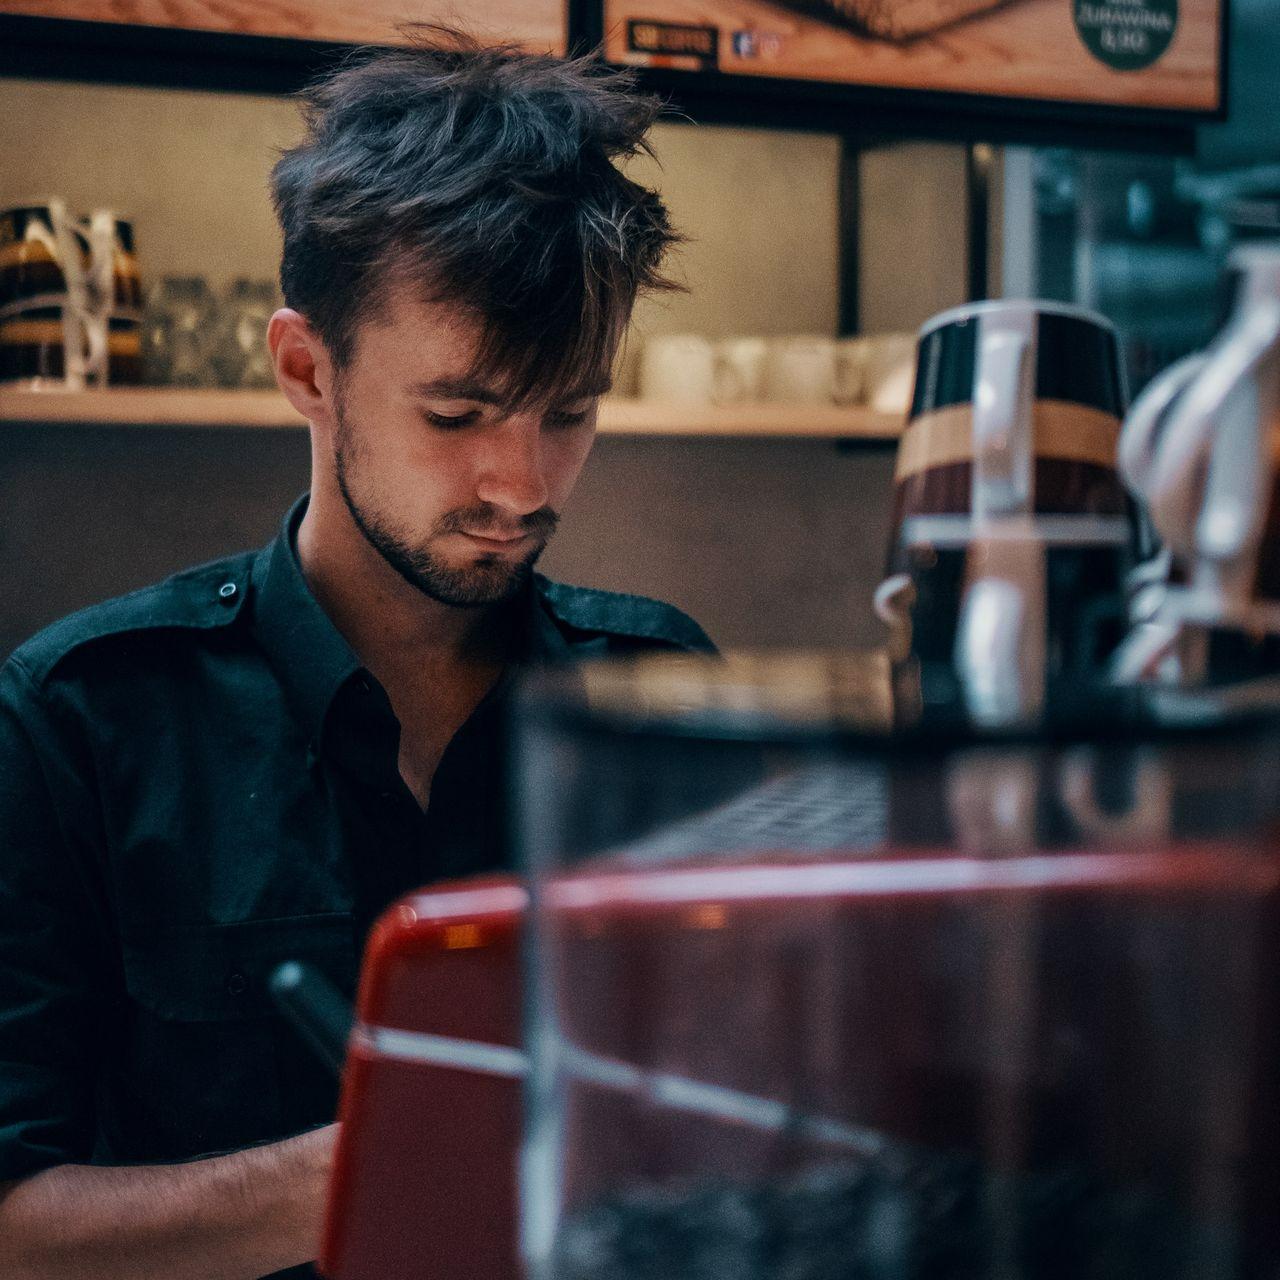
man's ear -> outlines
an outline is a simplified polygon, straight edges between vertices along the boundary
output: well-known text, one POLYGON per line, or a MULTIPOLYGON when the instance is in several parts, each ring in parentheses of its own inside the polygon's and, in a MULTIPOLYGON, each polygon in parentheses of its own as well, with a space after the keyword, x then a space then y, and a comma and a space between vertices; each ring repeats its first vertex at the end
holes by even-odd
POLYGON ((311 424, 325 428, 333 424, 334 369, 330 355, 322 339, 302 314, 293 309, 285 308, 275 312, 268 323, 267 340, 273 363, 277 384, 294 408, 311 424))

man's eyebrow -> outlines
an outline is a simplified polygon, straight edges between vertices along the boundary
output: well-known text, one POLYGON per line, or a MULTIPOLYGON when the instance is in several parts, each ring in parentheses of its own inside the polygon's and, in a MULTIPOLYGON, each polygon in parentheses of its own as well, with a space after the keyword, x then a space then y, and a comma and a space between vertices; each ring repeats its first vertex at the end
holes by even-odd
MULTIPOLYGON (((469 401, 492 405, 503 405, 507 398, 491 387, 468 379, 450 378, 440 378, 433 380, 414 383, 409 388, 410 394, 419 397, 469 401)), ((605 395, 612 387, 611 379, 606 378, 601 381, 556 397, 555 403, 564 404, 605 395)))

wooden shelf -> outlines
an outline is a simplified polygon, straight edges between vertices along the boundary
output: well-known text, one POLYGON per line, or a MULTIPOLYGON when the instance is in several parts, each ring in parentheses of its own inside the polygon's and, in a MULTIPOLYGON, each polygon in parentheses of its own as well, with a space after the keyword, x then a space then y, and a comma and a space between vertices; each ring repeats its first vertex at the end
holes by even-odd
MULTIPOLYGON (((163 426, 280 428, 297 429, 306 425, 277 391, 189 390, 163 388, 116 388, 104 391, 40 392, 0 389, 0 423, 33 422, 163 426)), ((687 405, 610 397, 602 403, 599 426, 601 434, 648 436, 812 438, 874 440, 897 440, 903 419, 862 408, 825 405, 750 404, 733 406, 687 405)))
POLYGON ((131 426, 232 426, 278 428, 298 428, 306 425, 280 393, 273 391, 233 391, 122 387, 78 392, 55 390, 37 392, 0 389, 0 421, 100 424, 131 426))

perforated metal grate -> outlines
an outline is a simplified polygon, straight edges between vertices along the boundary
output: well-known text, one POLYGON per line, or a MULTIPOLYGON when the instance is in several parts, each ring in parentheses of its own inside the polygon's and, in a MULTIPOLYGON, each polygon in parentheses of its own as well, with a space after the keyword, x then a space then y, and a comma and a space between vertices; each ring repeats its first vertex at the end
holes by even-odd
POLYGON ((626 859, 642 862, 733 856, 783 850, 806 854, 830 851, 872 850, 884 843, 887 821, 886 781, 883 772, 872 765, 828 763, 786 773, 706 813, 684 820, 626 849, 626 859))

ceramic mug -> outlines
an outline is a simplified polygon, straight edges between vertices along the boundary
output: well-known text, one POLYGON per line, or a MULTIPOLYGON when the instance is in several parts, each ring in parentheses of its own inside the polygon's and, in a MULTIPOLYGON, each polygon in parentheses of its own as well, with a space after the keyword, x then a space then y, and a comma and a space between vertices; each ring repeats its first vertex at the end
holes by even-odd
POLYGON ((639 385, 641 398, 685 404, 707 404, 712 401, 714 386, 714 366, 712 345, 706 338, 696 334, 672 334, 651 337, 645 342, 641 357, 639 385))
POLYGON ((53 198, 12 208, 0 213, 0 381, 16 381, 33 387, 64 386, 69 388, 141 381, 141 298, 131 225, 108 210, 95 210, 88 218, 74 219, 61 199, 53 198))
POLYGON ((105 325, 105 334, 98 339, 106 346, 105 379, 111 385, 140 384, 143 379, 141 339, 142 333, 142 292, 132 223, 108 209, 97 209, 88 217, 80 220, 81 231, 91 251, 87 281, 90 307, 99 328, 105 325))
POLYGON ((766 401, 797 404, 831 403, 834 397, 836 369, 836 345, 833 339, 816 335, 799 335, 768 339, 764 368, 763 396, 766 401))
POLYGON ((865 336, 839 339, 836 344, 833 398, 836 403, 842 405, 853 405, 865 403, 868 389, 868 370, 872 353, 873 339, 865 336))
POLYGON ((891 647, 927 662, 950 664, 960 673, 975 718, 1001 726, 1035 718, 1050 675, 1098 671, 1122 637, 1124 579, 1132 564, 1137 515, 1117 471, 1116 454, 1124 401, 1116 336, 1107 320, 1080 308, 1038 301, 998 301, 960 307, 928 321, 919 334, 914 393, 896 464, 893 524, 886 578, 876 595, 876 610, 891 627, 891 647))
POLYGON ((35 387, 56 386, 82 387, 86 379, 86 361, 97 363, 92 357, 105 357, 105 351, 87 351, 92 332, 86 326, 88 303, 84 282, 89 262, 89 246, 80 228, 61 199, 52 198, 8 208, 0 215, 0 382, 18 382, 35 387))
POLYGON ((874 412, 905 418, 912 399, 916 366, 916 334, 887 333, 873 336, 869 341, 864 400, 874 412))
POLYGON ((766 339, 759 337, 736 337, 717 341, 713 347, 713 398, 717 404, 753 403, 761 399, 765 357, 767 349, 766 339))

